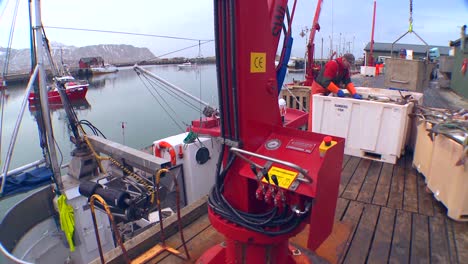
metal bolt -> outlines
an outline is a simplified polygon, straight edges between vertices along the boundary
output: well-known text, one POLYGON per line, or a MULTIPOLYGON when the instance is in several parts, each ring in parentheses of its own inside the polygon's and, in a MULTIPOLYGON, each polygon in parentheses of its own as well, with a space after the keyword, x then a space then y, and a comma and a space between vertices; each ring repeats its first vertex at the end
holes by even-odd
POLYGON ((297 249, 292 250, 292 254, 295 256, 301 255, 301 251, 300 250, 296 248, 297 249))

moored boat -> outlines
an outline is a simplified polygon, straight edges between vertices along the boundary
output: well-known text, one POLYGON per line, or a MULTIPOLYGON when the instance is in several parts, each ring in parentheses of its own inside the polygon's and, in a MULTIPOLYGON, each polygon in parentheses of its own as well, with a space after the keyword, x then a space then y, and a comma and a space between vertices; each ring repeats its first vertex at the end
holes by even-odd
MULTIPOLYGON (((58 89, 63 89, 64 87, 67 96, 70 101, 80 100, 84 100, 86 98, 86 94, 88 90, 89 84, 86 80, 77 80, 71 76, 63 76, 54 78, 55 82, 50 88, 48 92, 48 99, 49 103, 57 104, 62 102, 58 89), (57 88, 57 86, 62 86, 62 88, 57 88)), ((34 102, 38 99, 33 91, 29 95, 28 100, 31 106, 34 102)))
POLYGON ((101 66, 94 66, 90 67, 90 69, 93 75, 98 75, 103 74, 114 73, 118 71, 118 68, 114 65, 109 64, 105 64, 101 66))
POLYGON ((186 69, 190 69, 196 66, 197 65, 190 62, 184 62, 186 63, 178 64, 177 66, 179 70, 186 69))

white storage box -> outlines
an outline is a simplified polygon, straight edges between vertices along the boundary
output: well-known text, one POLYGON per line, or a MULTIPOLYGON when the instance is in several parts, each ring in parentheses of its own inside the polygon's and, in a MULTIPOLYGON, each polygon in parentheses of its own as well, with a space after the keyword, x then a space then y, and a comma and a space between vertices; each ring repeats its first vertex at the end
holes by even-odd
MULTIPOLYGON (((409 127, 410 127, 408 114, 412 113, 413 103, 407 103, 403 105, 374 101, 334 97, 317 94, 313 96, 313 107, 312 130, 314 132, 341 137, 346 139, 345 148, 345 154, 372 159, 395 164, 397 159, 401 155, 404 150, 409 127)), ((386 98, 396 99, 401 97, 398 91, 384 89, 357 87, 357 92, 366 98, 370 95, 386 98)), ((403 95, 411 94, 417 100, 422 104, 422 93, 403 92, 403 95)))
POLYGON ((361 72, 360 72, 362 75, 374 77, 376 72, 376 67, 372 66, 361 66, 361 72))
POLYGON ((455 164, 465 155, 463 146, 453 140, 448 138, 440 133, 435 139, 429 175, 427 182, 429 189, 434 193, 434 197, 443 203, 447 208, 447 215, 451 218, 458 221, 468 221, 468 160, 463 166, 456 166, 455 164))

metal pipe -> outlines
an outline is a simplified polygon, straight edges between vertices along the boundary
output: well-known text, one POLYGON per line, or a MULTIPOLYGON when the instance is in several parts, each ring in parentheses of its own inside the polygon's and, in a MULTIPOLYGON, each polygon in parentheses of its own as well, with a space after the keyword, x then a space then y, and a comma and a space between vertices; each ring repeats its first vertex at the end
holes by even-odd
POLYGON ((40 0, 35 0, 35 17, 36 19, 34 28, 33 29, 37 32, 35 33, 37 52, 36 50, 37 63, 39 70, 39 90, 42 114, 43 121, 45 126, 48 150, 49 154, 50 163, 54 176, 55 181, 60 191, 64 190, 63 189, 63 183, 61 177, 60 167, 58 162, 55 144, 55 140, 53 134, 52 123, 50 115, 49 105, 48 100, 48 94, 46 80, 46 73, 44 64, 43 59, 43 49, 44 45, 43 41, 42 28, 41 16, 40 7, 40 0))
MULTIPOLYGON (((272 162, 281 164, 297 170, 298 171, 305 177, 305 179, 299 178, 296 179, 300 181, 308 183, 312 183, 313 181, 312 179, 304 169, 298 165, 295 164, 290 162, 277 159, 262 155, 248 151, 240 149, 233 147, 231 147, 230 152, 231 150, 234 154, 239 153, 248 155, 272 162)), ((253 163, 251 164, 255 164, 254 162, 250 161, 248 161, 253 163)))
POLYGON ((164 79, 145 69, 137 65, 134 65, 134 70, 138 70, 152 77, 166 85, 181 93, 190 98, 204 105, 205 106, 210 107, 210 105, 209 104, 194 96, 180 88, 173 84, 172 84, 164 79))
MULTIPOLYGON (((373 18, 372 25, 371 37, 370 50, 370 57, 367 61, 366 67, 367 66, 374 66, 373 49, 374 51, 374 30, 375 26, 376 8, 376 1, 374 0, 373 18), (370 62, 369 60, 370 58, 370 62)), ((393 50, 393 47, 392 48, 393 50)))
POLYGON ((461 31, 460 48, 461 52, 464 52, 465 50, 466 30, 467 26, 465 25, 461 27, 461 31))
MULTIPOLYGON (((28 164, 22 166, 14 169, 7 172, 6 175, 10 175, 30 169, 36 167, 45 163, 45 159, 42 159, 38 160, 28 164)), ((1 176, 2 177, 6 174, 2 173, 1 176)))
POLYGON ((3 166, 2 175, 2 182, 0 190, 0 194, 2 194, 4 190, 5 185, 5 181, 8 174, 7 171, 8 171, 17 137, 18 133, 28 100, 29 95, 34 82, 38 73, 39 66, 36 66, 29 80, 26 90, 24 94, 23 99, 17 119, 14 128, 8 150, 6 156, 5 162, 3 166))

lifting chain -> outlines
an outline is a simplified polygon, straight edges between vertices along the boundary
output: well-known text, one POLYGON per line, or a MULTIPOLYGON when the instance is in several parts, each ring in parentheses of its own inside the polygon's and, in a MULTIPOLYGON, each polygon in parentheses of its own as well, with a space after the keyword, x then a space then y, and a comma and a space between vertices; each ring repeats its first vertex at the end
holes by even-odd
POLYGON ((413 32, 413 20, 412 16, 413 6, 413 1, 411 0, 409 0, 410 6, 410 10, 409 25, 409 30, 408 30, 410 33, 413 32))

